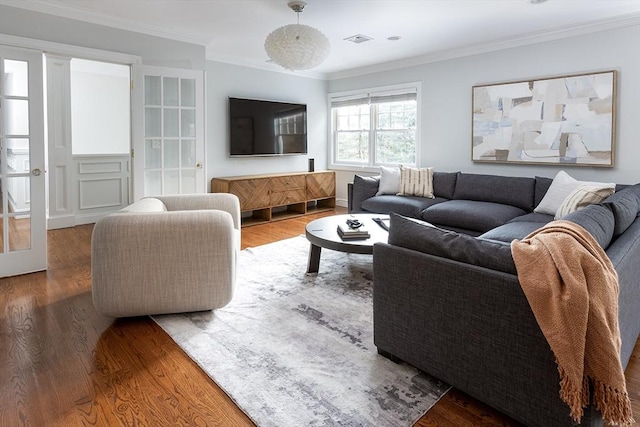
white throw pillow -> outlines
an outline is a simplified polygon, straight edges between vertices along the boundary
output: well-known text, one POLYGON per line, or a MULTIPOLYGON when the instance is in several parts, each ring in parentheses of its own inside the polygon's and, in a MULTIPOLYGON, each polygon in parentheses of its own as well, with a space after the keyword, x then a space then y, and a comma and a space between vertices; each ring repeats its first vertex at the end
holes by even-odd
POLYGON ((400 190, 397 194, 401 196, 417 196, 421 197, 434 198, 433 189, 433 167, 419 169, 400 166, 400 190))
POLYGON ((602 185, 579 184, 565 199, 556 212, 554 219, 559 219, 570 213, 583 208, 590 204, 600 203, 604 199, 614 193, 615 189, 615 185, 606 184, 602 185))
POLYGON ((539 204, 534 208, 534 212, 546 214, 555 216, 558 210, 568 195, 574 191, 580 184, 588 184, 603 187, 611 187, 615 188, 615 184, 611 183, 604 183, 581 181, 576 180, 564 171, 559 171, 554 178, 547 192, 539 204))
POLYGON ((380 166, 380 172, 381 174, 378 191, 375 196, 378 196, 384 194, 391 194, 396 195, 400 190, 400 167, 392 167, 380 166))

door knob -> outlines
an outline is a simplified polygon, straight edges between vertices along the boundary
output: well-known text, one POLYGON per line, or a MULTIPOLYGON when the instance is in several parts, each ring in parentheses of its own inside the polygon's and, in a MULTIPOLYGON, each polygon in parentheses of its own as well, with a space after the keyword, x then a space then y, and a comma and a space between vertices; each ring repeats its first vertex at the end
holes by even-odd
POLYGON ((42 174, 42 170, 40 168, 36 168, 31 171, 31 173, 32 175, 38 177, 36 176, 40 176, 42 174))
POLYGON ((198 169, 202 169, 203 166, 202 163, 198 162, 197 164, 196 162, 196 168, 198 169))

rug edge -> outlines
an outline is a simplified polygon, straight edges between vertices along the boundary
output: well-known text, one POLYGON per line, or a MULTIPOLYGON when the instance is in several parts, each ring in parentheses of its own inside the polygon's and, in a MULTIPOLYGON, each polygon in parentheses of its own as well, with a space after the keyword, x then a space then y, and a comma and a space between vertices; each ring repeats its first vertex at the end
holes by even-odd
MULTIPOLYGON (((148 315, 153 320, 156 325, 158 325, 171 340, 183 353, 186 357, 190 360, 223 392, 234 404, 254 425, 258 425, 257 421, 241 407, 239 403, 231 395, 228 390, 227 390, 219 384, 215 380, 204 368, 201 364, 188 354, 185 348, 182 347, 171 335, 160 323, 155 317, 158 316, 164 316, 162 315, 148 315)), ((167 313, 166 315, 181 315, 181 313, 167 313)), ((210 311, 212 312, 214 310, 208 310, 204 312, 210 311)))
POLYGON ((411 423, 412 427, 413 426, 423 417, 428 414, 428 412, 432 410, 438 403, 441 399, 449 393, 453 387, 449 385, 447 389, 435 400, 429 409, 428 409, 422 414, 414 419, 411 423))

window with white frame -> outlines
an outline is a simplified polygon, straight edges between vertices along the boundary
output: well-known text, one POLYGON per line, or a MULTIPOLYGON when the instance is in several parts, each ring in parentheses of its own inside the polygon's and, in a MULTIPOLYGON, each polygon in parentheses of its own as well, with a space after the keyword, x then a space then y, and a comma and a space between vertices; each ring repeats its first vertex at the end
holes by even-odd
POLYGON ((330 95, 330 102, 332 122, 332 164, 339 166, 376 166, 382 164, 396 164, 415 165, 417 161, 417 146, 418 110, 417 106, 418 88, 414 86, 392 89, 367 90, 361 93, 353 93, 345 95, 337 94, 330 95))

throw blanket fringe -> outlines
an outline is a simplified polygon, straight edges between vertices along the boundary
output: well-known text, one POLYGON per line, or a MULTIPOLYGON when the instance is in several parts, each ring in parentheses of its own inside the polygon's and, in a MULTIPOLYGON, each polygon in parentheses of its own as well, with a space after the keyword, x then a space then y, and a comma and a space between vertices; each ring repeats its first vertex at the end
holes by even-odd
POLYGON ((558 364, 558 370, 560 378, 560 396, 563 401, 567 403, 570 408, 570 414, 573 420, 578 424, 583 414, 583 408, 587 406, 590 400, 589 387, 589 378, 583 375, 581 385, 576 384, 572 377, 558 364))
POLYGON ((622 390, 615 389, 597 380, 593 380, 594 392, 594 400, 596 404, 596 408, 602 413, 605 420, 610 420, 609 423, 613 425, 629 425, 635 422, 631 408, 628 394, 626 389, 622 390), (615 420, 621 420, 618 422, 615 420))
POLYGON ((625 426, 634 423, 632 411, 620 358, 621 341, 618 323, 618 275, 605 252, 587 231, 576 223, 560 220, 554 221, 535 231, 521 241, 512 241, 511 248, 520 283, 535 317, 555 356, 560 379, 560 398, 569 406, 571 418, 578 424, 583 416, 583 409, 590 403, 590 383, 593 391, 593 402, 608 424, 625 426))

